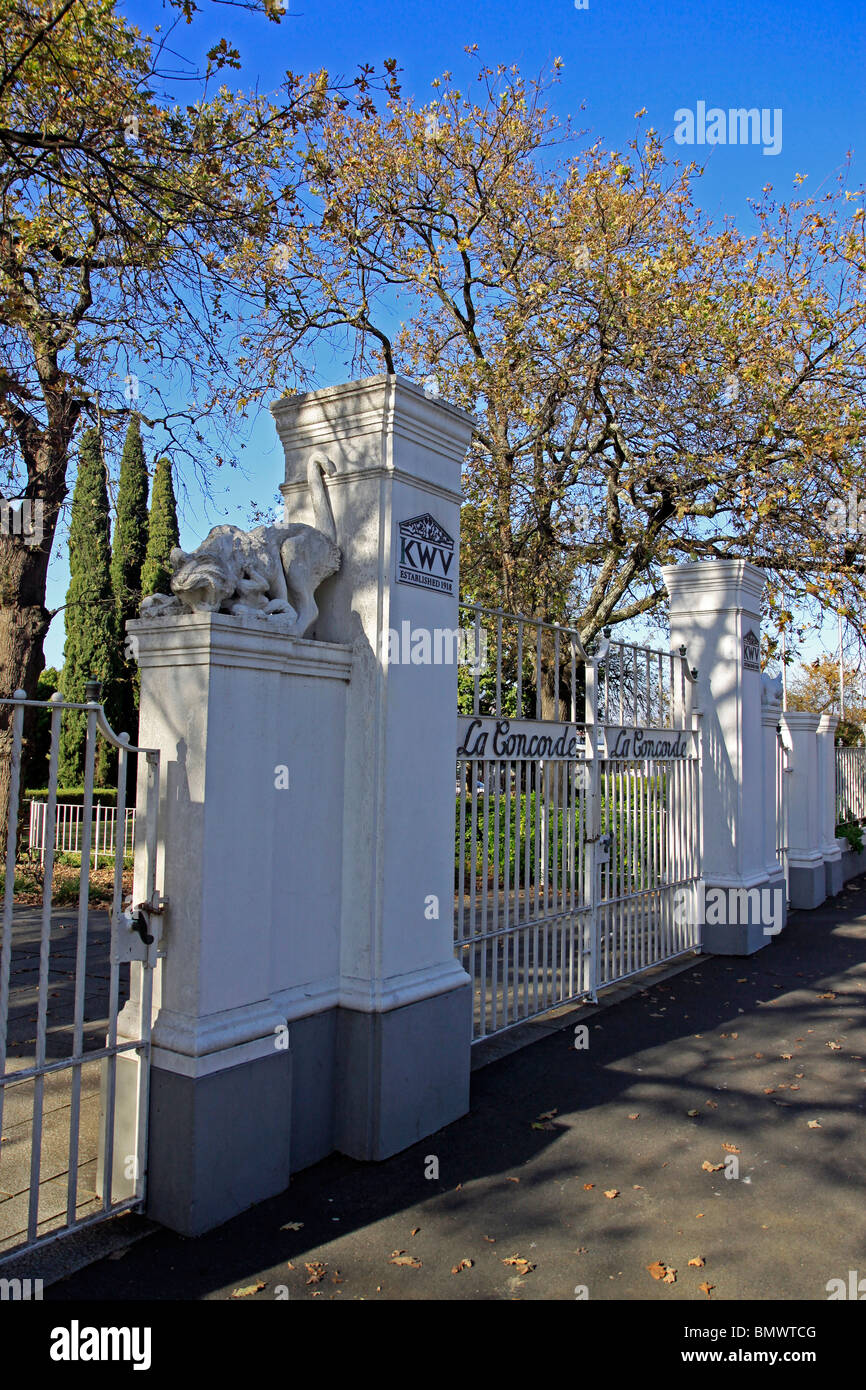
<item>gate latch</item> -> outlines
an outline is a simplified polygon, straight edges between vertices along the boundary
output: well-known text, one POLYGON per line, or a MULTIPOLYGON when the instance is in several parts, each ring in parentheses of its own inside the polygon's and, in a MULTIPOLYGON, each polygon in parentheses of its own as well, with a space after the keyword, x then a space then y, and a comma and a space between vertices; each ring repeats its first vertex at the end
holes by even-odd
POLYGON ((611 840, 612 838, 610 834, 599 835, 598 842, 598 861, 602 863, 609 863, 610 857, 611 840))
POLYGON ((132 907, 130 898, 128 910, 118 915, 112 953, 112 961, 119 964, 137 961, 153 967, 160 956, 165 954, 161 947, 162 927, 161 917, 167 905, 156 890, 152 902, 142 902, 132 907))

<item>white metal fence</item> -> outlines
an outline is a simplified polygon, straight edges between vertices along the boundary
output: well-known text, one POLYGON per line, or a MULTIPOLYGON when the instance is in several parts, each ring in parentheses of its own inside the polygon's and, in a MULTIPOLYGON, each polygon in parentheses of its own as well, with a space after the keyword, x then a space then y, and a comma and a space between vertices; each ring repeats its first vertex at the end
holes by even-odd
POLYGON ((141 1208, 144 1192, 153 976, 159 950, 159 900, 156 890, 157 811, 159 788, 159 752, 131 747, 126 736, 114 736, 96 699, 78 703, 31 701, 19 690, 11 699, 0 699, 0 716, 11 722, 11 756, 0 957, 0 1261, 125 1210, 141 1208), (138 752, 140 768, 136 887, 142 901, 130 912, 123 912, 123 845, 113 854, 113 896, 108 924, 90 908, 90 866, 95 818, 93 792, 97 736, 118 749, 117 818, 125 825, 129 752, 138 752), (28 707, 50 712, 49 786, 44 815, 42 901, 37 907, 15 904, 18 839, 24 718, 28 707), (79 850, 81 857, 77 910, 54 912, 52 898, 58 823, 56 794, 61 724, 72 713, 85 716, 85 774, 79 850), (134 1006, 134 1017, 119 1034, 119 1008, 127 998, 134 1006))
POLYGON ((835 750, 836 782, 836 812, 837 822, 866 819, 866 747, 854 746, 837 746, 835 750))
POLYGON ((464 603, 465 624, 474 627, 476 652, 486 649, 493 661, 463 678, 459 687, 455 880, 455 952, 475 984, 474 1037, 477 1041, 700 946, 697 925, 676 911, 678 890, 694 888, 701 873, 700 753, 697 717, 692 708, 693 677, 684 657, 606 639, 587 653, 577 631, 464 603))
MULTIPOLYGON (((55 853, 81 854, 84 835, 84 806, 70 803, 57 803, 54 842, 55 853)), ((117 806, 103 806, 97 803, 92 809, 90 833, 92 867, 98 868, 100 859, 107 860, 113 857, 116 846, 117 806)), ((29 819, 29 848, 32 855, 39 855, 40 863, 44 865, 46 849, 49 837, 46 833, 48 803, 31 799, 29 819)), ((135 829, 135 808, 127 807, 124 814, 124 829, 123 852, 126 856, 132 854, 135 829)))

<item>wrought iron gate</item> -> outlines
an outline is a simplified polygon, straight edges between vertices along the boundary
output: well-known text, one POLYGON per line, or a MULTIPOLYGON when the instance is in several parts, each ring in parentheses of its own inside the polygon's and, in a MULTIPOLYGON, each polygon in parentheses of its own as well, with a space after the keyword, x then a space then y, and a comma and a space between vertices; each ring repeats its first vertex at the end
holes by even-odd
POLYGON ((155 886, 160 753, 136 748, 109 728, 93 682, 84 703, 27 700, 22 690, 0 703, 10 711, 12 740, 10 802, 6 842, 0 984, 0 1261, 120 1212, 140 1207, 144 1196, 153 975, 160 949, 160 905, 155 886), (99 741, 117 753, 117 819, 124 824, 130 752, 139 754, 134 910, 124 911, 124 844, 119 842, 101 883, 91 871, 95 769, 99 741), (42 710, 51 728, 44 853, 29 860, 19 844, 25 711, 42 710), (71 718, 84 723, 85 751, 81 845, 77 856, 56 852, 58 762, 62 727, 71 718), (111 900, 109 909, 100 913, 95 894, 111 900))
POLYGON ((678 909, 691 900, 701 872, 700 719, 692 704, 694 676, 684 657, 606 639, 587 653, 577 631, 465 603, 460 609, 474 633, 472 673, 464 666, 459 677, 455 878, 455 953, 474 982, 474 1041, 573 1001, 595 996, 598 989, 701 946, 693 912, 678 909))

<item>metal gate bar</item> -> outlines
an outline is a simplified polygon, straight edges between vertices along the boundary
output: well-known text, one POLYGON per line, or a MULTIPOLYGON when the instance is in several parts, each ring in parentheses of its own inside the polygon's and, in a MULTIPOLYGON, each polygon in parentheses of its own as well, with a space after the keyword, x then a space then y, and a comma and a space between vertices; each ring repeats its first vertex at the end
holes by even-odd
MULTIPOLYGON (((58 694, 47 702, 29 700, 21 690, 0 703, 12 706, 12 741, 9 813, 6 844, 2 942, 0 949, 0 1134, 7 1090, 33 1083, 29 1128, 29 1184, 26 1226, 8 1230, 0 1202, 0 1261, 126 1210, 140 1207, 144 1196, 147 1104, 153 971, 158 953, 157 933, 146 931, 141 919, 123 911, 124 843, 117 843, 114 853, 105 1046, 90 1047, 95 1020, 87 1018, 88 954, 91 918, 90 879, 97 735, 118 750, 117 822, 125 824, 129 752, 142 754, 136 868, 149 910, 156 908, 156 818, 159 781, 159 753, 130 746, 127 735, 114 735, 97 700, 65 703, 58 694), (10 1068, 9 1047, 11 972, 16 915, 14 901, 21 788, 24 712, 27 707, 48 710, 50 717, 49 779, 41 848, 44 870, 40 926, 35 1050, 32 1060, 10 1068), (59 1045, 70 1032, 69 1025, 50 1024, 49 993, 52 945, 53 881, 56 867, 58 766, 62 720, 75 715, 85 714, 85 764, 70 1054, 54 1060, 48 1057, 49 1032, 59 1045), (65 1211, 40 1217, 46 1080, 68 1073, 69 1117, 65 1211), (82 1135, 82 1071, 96 1062, 102 1067, 101 1112, 96 1134, 97 1187, 102 1182, 100 1211, 80 1216, 79 1170, 82 1135), (115 1170, 117 1058, 132 1053, 138 1057, 136 1153, 123 1158, 128 1181, 119 1183, 115 1170), (138 1037, 118 1040, 121 965, 128 965, 130 994, 140 997, 138 1037)), ((0 1165, 12 1158, 11 1151, 0 1150, 0 1165)))
POLYGON ((455 898, 455 953, 474 982, 474 1042, 533 1018, 700 947, 698 925, 678 920, 679 899, 696 887, 701 875, 701 794, 699 716, 693 707, 694 676, 681 652, 667 653, 629 643, 604 640, 587 653, 576 630, 472 604, 461 604, 474 632, 476 654, 493 645, 496 677, 484 679, 477 663, 470 697, 464 686, 458 719, 455 898), (642 747, 627 760, 616 745, 619 736, 637 737, 650 733, 669 752, 648 756, 642 747))

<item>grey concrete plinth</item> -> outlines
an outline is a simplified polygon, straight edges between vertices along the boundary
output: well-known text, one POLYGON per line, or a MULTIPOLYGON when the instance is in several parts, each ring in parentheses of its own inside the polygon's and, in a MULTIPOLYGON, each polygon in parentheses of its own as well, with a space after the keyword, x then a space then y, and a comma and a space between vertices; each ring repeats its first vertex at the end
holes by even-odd
POLYGON ((789 865, 789 879, 790 901, 792 907, 804 910, 811 910, 819 906, 825 900, 827 893, 827 877, 823 860, 809 865, 789 865))
POLYGON ((292 1172, 298 1172, 334 1152, 336 1115, 335 1080, 337 1073, 337 1034, 338 1010, 334 1008, 310 1016, 292 1019, 290 1023, 291 1050, 293 1061, 292 1118, 292 1172))
POLYGON ((339 1058, 337 1147, 341 1152, 357 1159, 385 1159, 464 1115, 469 1108, 470 1052, 472 1025, 472 990, 468 980, 465 986, 386 1012, 370 1013, 340 1008, 338 1026, 338 1054, 339 1058))
POLYGON ((290 1179, 291 1053, 287 1050, 204 1076, 192 1077, 154 1066, 151 1073, 150 1128, 146 1215, 180 1234, 194 1237, 220 1224, 257 1203, 286 1189, 290 1179))
POLYGON ((841 892, 844 885, 844 880, 841 856, 824 860, 826 893, 827 897, 835 896, 841 892))
POLYGON ((704 897, 701 928, 702 950, 712 954, 741 956, 753 954, 764 947, 785 928, 787 913, 784 879, 776 878, 751 887, 707 884, 704 897))

